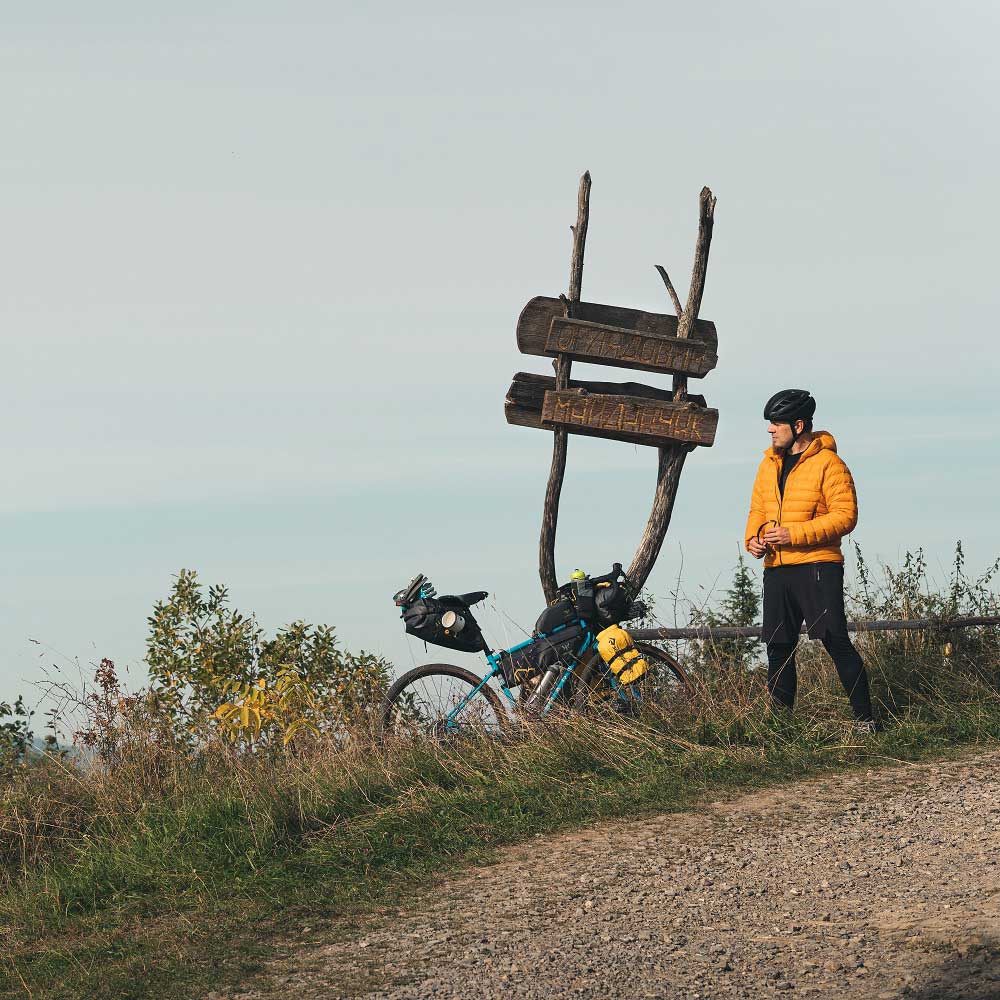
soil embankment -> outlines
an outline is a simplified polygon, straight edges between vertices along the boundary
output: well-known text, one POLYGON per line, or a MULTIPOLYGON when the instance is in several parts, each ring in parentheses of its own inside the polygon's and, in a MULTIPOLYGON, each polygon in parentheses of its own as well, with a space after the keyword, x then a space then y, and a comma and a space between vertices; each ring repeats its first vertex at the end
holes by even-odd
MULTIPOLYGON (((425 1000, 429 998, 660 998, 664 1000, 793 997, 935 1000, 1000 998, 1000 751, 942 764, 893 767, 826 777, 652 819, 610 824, 529 843, 505 853, 500 863, 449 878, 397 913, 375 917, 320 947, 301 951, 272 967, 278 996, 425 1000)), ((249 990, 247 1000, 270 994, 249 990)))

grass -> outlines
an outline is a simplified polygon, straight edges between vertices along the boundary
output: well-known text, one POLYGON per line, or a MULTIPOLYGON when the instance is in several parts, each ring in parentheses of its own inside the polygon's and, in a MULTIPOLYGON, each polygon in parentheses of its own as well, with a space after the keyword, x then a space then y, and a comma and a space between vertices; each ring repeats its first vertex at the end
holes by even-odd
MULTIPOLYGON (((47 830, 53 848, 11 873, 0 899, 0 921, 6 979, 0 995, 46 997, 182 997, 240 983, 257 973, 268 956, 280 954, 283 941, 301 939, 300 929, 390 904, 411 892, 433 874, 488 857, 505 844, 598 819, 679 809, 728 790, 746 789, 864 762, 889 759, 914 760, 1000 739, 1000 703, 980 703, 937 718, 919 712, 863 746, 852 743, 843 723, 742 718, 755 737, 731 743, 722 727, 704 744, 679 737, 676 722, 659 716, 637 722, 566 719, 524 743, 378 749, 368 747, 283 761, 245 761, 220 752, 175 775, 157 798, 135 809, 134 790, 89 788, 84 801, 97 812, 80 836, 72 826, 47 830)), ((65 810, 79 780, 51 762, 37 765, 65 810)))
POLYGON ((560 718, 517 739, 383 745, 359 736, 350 744, 317 742, 295 753, 248 754, 211 739, 195 751, 179 749, 154 729, 134 732, 103 765, 84 765, 52 756, 0 767, 0 997, 67 998, 187 997, 258 982, 270 959, 319 936, 346 932, 352 919, 406 899, 444 871, 493 858, 504 845, 593 821, 683 809, 704 799, 853 766, 897 760, 913 761, 1000 743, 1000 660, 996 630, 985 629, 954 640, 948 657, 934 634, 860 637, 877 700, 893 720, 884 733, 860 742, 853 737, 844 699, 824 654, 809 646, 800 660, 800 702, 793 718, 768 714, 761 672, 746 670, 746 646, 696 647, 697 694, 690 700, 651 705, 638 720, 613 716, 560 718))

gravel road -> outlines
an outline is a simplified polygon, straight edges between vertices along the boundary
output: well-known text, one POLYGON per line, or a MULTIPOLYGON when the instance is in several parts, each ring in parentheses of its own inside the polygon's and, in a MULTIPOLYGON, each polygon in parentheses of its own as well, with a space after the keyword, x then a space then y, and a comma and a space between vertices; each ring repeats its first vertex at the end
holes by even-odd
MULTIPOLYGON (((277 981, 275 996, 425 1000, 429 998, 661 998, 665 1000, 792 997, 965 1000, 1000 997, 1000 751, 937 765, 905 765, 814 780, 648 820, 615 823, 535 841, 504 853, 500 863, 449 878, 404 909, 370 919, 318 947, 297 951, 271 969, 277 981)), ((253 991, 237 995, 248 1000, 272 995, 253 991)))

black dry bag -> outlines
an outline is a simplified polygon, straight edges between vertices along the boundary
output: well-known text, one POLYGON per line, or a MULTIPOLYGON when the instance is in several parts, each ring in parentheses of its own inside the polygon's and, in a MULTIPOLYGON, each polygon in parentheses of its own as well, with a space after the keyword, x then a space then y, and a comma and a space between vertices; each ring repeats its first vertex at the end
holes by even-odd
POLYGON ((596 619, 600 626, 605 627, 628 619, 633 608, 632 596, 629 587, 616 582, 598 586, 595 593, 596 619))
POLYGON ((457 597, 445 596, 418 600, 404 609, 402 615, 406 632, 426 642, 452 649, 467 652, 480 652, 486 649, 480 627, 467 604, 457 597))
POLYGON ((552 632, 559 627, 577 622, 581 617, 574 603, 568 599, 564 599, 555 602, 544 610, 536 621, 533 634, 536 636, 552 632))

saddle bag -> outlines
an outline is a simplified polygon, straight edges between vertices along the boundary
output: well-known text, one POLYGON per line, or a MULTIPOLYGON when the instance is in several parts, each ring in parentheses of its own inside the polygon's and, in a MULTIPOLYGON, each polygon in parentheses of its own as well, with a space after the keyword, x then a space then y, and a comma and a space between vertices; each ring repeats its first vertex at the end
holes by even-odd
POLYGON ((455 596, 419 599, 402 610, 402 616, 406 632, 426 642, 463 652, 480 652, 487 648, 479 625, 467 604, 455 596))
POLYGON ((649 663, 643 656, 626 630, 617 625, 612 625, 597 635, 599 655, 621 684, 626 685, 633 683, 649 671, 649 663))

